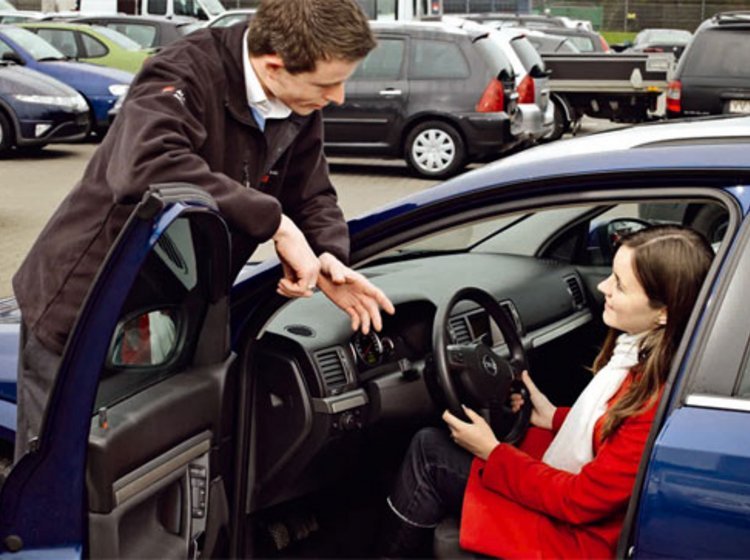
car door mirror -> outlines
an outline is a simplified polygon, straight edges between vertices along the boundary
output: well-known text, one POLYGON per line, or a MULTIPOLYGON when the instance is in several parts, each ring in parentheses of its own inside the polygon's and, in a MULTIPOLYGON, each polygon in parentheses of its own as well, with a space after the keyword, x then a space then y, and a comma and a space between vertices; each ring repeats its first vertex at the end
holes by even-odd
POLYGON ((2 60, 12 62, 19 65, 25 65, 23 60, 18 53, 14 52, 6 52, 2 54, 2 60))
POLYGON ((152 367, 167 364, 176 353, 181 323, 177 309, 164 307, 144 312, 139 312, 120 321, 115 330, 110 347, 109 361, 111 366, 119 368, 128 367, 152 367))
POLYGON ((590 264, 597 265, 610 265, 623 237, 652 225, 647 221, 635 218, 616 218, 598 225, 592 229, 589 235, 588 249, 590 264))

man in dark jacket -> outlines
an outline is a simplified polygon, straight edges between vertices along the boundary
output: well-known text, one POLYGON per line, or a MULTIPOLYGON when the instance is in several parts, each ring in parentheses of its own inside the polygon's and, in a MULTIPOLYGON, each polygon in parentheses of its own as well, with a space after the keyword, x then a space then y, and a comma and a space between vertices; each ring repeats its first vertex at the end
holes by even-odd
POLYGON ((367 21, 354 0, 263 0, 249 28, 242 26, 197 31, 149 59, 131 86, 128 96, 113 126, 88 165, 81 180, 61 204, 40 235, 12 282, 24 322, 18 388, 17 458, 25 452, 29 439, 38 435, 43 412, 68 335, 98 269, 131 212, 151 184, 182 181, 204 188, 216 201, 232 232, 232 268, 236 275, 260 242, 272 239, 284 272, 276 291, 288 297, 307 297, 317 285, 331 300, 351 316, 353 329, 381 328, 380 307, 392 313, 392 304, 380 290, 346 266, 349 248, 348 231, 332 185, 323 151, 322 108, 331 102, 343 103, 345 82, 361 59, 376 45, 367 21))

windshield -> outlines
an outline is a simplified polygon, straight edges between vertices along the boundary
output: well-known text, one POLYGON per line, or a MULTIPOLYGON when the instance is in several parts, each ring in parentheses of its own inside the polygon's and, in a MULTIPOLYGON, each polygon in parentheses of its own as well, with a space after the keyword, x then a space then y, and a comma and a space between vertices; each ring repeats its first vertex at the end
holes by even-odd
POLYGON ((16 11, 16 9, 11 3, 6 0, 0 0, 0 10, 5 11, 16 11))
POLYGON ((723 29, 719 30, 709 30, 699 34, 694 39, 694 43, 689 49, 689 54, 684 64, 683 77, 736 78, 747 78, 750 74, 750 59, 747 55, 747 31, 740 29, 723 29))
POLYGON ((204 7, 210 16, 214 16, 219 14, 225 11, 225 8, 219 0, 201 0, 201 3, 204 7))
POLYGON ((119 46, 129 51, 136 51, 141 49, 141 45, 135 41, 115 30, 101 26, 92 26, 96 31, 110 40, 119 46))
POLYGON ((49 43, 32 32, 21 28, 9 28, 4 29, 4 33, 8 37, 31 55, 36 60, 54 60, 58 59, 62 60, 66 59, 65 55, 49 43))
POLYGON ((676 44, 685 44, 690 41, 692 35, 690 32, 682 30, 664 29, 660 30, 654 30, 644 33, 642 37, 636 39, 636 44, 641 43, 653 43, 676 44))

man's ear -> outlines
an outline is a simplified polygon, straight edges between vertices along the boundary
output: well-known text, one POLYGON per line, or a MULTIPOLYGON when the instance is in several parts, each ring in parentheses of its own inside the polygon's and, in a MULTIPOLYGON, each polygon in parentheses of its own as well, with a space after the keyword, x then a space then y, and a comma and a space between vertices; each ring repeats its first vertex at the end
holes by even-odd
POLYGON ((278 55, 274 54, 268 54, 259 56, 262 67, 263 67, 264 73, 274 78, 280 70, 284 69, 284 62, 278 55))

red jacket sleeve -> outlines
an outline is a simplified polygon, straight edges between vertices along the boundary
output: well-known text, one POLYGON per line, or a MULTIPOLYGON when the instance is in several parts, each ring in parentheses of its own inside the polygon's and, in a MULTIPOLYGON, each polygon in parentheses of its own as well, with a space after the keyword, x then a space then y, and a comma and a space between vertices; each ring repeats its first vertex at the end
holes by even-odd
POLYGON ((485 487, 515 501, 524 506, 571 524, 591 523, 604 518, 625 506, 630 498, 641 456, 654 418, 655 409, 652 405, 647 411, 629 418, 603 443, 594 459, 583 467, 580 473, 574 474, 553 468, 509 445, 502 444, 497 446, 490 455, 482 471, 481 480, 485 487))
POLYGON ((560 429, 572 407, 557 407, 555 412, 553 416, 552 425, 552 432, 556 434, 560 429))

